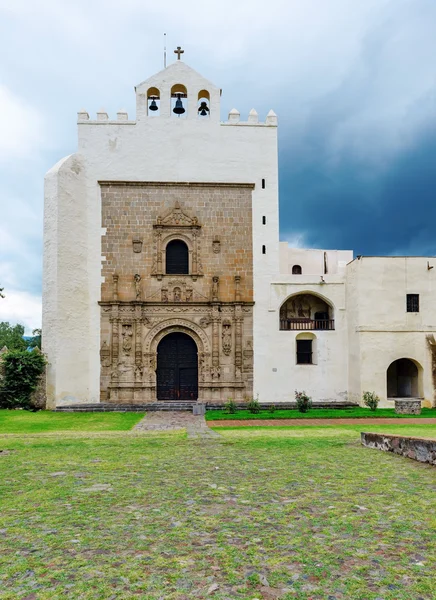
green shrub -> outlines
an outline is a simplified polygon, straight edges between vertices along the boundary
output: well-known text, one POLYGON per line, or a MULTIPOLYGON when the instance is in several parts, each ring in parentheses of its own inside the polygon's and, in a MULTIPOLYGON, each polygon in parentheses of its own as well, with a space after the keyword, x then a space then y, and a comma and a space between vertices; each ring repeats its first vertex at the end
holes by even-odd
POLYGON ((306 391, 299 392, 295 389, 295 397, 298 411, 302 413, 305 413, 309 411, 312 406, 312 401, 311 397, 307 396, 305 392, 306 391))
POLYGON ((0 390, 0 408, 12 408, 32 409, 32 403, 31 398, 45 369, 46 362, 45 358, 38 350, 30 351, 13 350, 3 356, 1 389, 0 390))
POLYGON ((379 403, 380 399, 376 394, 375 392, 371 392, 367 391, 363 393, 363 397, 364 405, 368 407, 371 411, 376 411, 377 408, 379 403))
POLYGON ((268 406, 267 411, 270 413, 275 413, 276 409, 276 407, 273 403, 272 405, 268 406))
POLYGON ((233 399, 231 398, 230 397, 226 403, 225 402, 224 408, 225 412, 229 414, 235 414, 237 411, 237 405, 233 399))
POLYGON ((247 408, 249 412, 253 414, 257 414, 261 412, 261 408, 259 404, 258 398, 252 398, 248 401, 247 406, 247 408))

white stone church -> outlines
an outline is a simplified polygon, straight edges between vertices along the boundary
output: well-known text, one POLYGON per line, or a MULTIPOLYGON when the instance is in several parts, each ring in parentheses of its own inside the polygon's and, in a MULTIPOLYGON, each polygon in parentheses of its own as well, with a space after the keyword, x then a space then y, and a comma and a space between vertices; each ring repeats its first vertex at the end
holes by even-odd
POLYGON ((131 119, 123 109, 112 119, 102 108, 92 120, 84 109, 78 113, 78 151, 58 162, 46 175, 45 187, 43 341, 48 360, 47 389, 48 407, 96 403, 134 405, 167 402, 205 402, 214 405, 255 396, 262 402, 293 402, 295 390, 305 390, 316 403, 361 402, 363 391, 375 391, 382 400, 381 406, 392 406, 396 398, 421 398, 424 406, 434 406, 436 375, 436 259, 432 257, 353 257, 352 251, 295 249, 279 241, 277 115, 271 110, 263 121, 253 109, 244 120, 234 108, 224 123, 220 121, 221 90, 184 63, 178 51, 176 61, 136 87, 136 117, 131 119))

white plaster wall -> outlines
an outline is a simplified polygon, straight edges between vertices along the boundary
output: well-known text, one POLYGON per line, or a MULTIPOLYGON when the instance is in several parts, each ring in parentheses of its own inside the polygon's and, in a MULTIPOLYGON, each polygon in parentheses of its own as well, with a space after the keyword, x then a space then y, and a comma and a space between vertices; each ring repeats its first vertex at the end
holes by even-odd
POLYGON ((289 402, 295 399, 295 390, 306 391, 312 398, 314 403, 322 401, 339 402, 347 400, 347 377, 348 365, 347 342, 347 322, 345 310, 345 288, 344 277, 327 275, 325 284, 319 284, 319 278, 315 276, 310 277, 303 274, 298 283, 294 283, 295 276, 282 276, 271 283, 269 305, 265 321, 263 344, 257 347, 255 351, 257 359, 254 390, 261 402, 289 402), (298 334, 307 332, 279 330, 280 307, 290 296, 302 293, 312 293, 319 296, 333 306, 335 325, 335 331, 311 331, 316 337, 316 356, 312 365, 296 365, 296 338, 298 334))
POLYGON ((344 274, 346 265, 353 260, 353 251, 296 248, 292 248, 285 242, 280 242, 280 273, 285 274, 292 274, 292 267, 295 265, 301 265, 303 275, 318 275, 320 276, 325 274, 324 262, 326 257, 327 267, 327 274, 336 274, 340 273, 344 274))
POLYGON ((93 375, 89 355, 97 347, 90 345, 89 327, 90 317, 89 287, 86 283, 88 276, 88 258, 86 184, 85 164, 82 157, 77 154, 63 159, 47 173, 45 182, 44 241, 43 328, 43 349, 48 357, 47 388, 48 406, 52 407, 60 401, 97 401, 98 397, 93 390, 93 375))
POLYGON ((423 367, 423 395, 428 404, 434 404, 431 359, 431 354, 426 338, 427 334, 436 334, 436 306, 434 302, 436 279, 435 269, 428 269, 428 264, 436 266, 434 259, 425 257, 363 257, 350 264, 347 271, 347 309, 349 322, 350 368, 350 390, 355 400, 360 400, 364 391, 375 391, 382 400, 381 406, 389 406, 394 403, 387 401, 386 371, 391 363, 400 358, 408 358, 416 361, 423 367), (416 313, 406 313, 406 297, 407 293, 417 293, 420 297, 420 312, 416 313))
MULTIPOLYGON (((253 237, 255 309, 254 348, 262 342, 268 322, 268 311, 259 307, 269 302, 269 282, 278 272, 278 198, 277 129, 272 118, 272 124, 242 123, 220 124, 215 118, 201 119, 191 113, 188 119, 172 118, 165 110, 159 118, 146 118, 144 112, 138 121, 108 121, 102 112, 98 121, 86 121, 86 113, 80 113, 78 151, 82 168, 77 181, 65 167, 47 175, 46 192, 47 212, 46 245, 53 247, 47 256, 46 278, 48 287, 44 296, 45 347, 54 366, 49 391, 51 403, 97 401, 99 397, 100 300, 101 268, 101 202, 98 181, 118 180, 127 181, 170 181, 254 183, 253 202, 253 237), (52 221, 50 207, 55 203, 65 216, 57 219, 57 230, 52 221), (52 316, 53 308, 48 297, 56 293, 56 326, 52 316), (57 256, 57 278, 51 282, 53 263, 53 255, 57 256), (80 338, 80 343, 65 343, 68 335, 80 338), (266 179, 266 188, 262 190, 261 179, 266 179), (262 226, 262 216, 267 216, 267 224, 262 226), (267 247, 267 254, 262 254, 262 244, 267 247)), ((175 83, 183 83, 190 90, 209 88, 211 92, 211 103, 215 103, 214 115, 217 110, 218 88, 211 88, 209 82, 181 62, 177 62, 164 72, 165 82, 160 86, 170 88, 175 83)), ((136 87, 139 96, 151 85, 157 85, 159 79, 153 78, 136 87)), ((144 101, 138 97, 138 107, 144 101)), ((76 155, 68 160, 79 160, 76 155)))

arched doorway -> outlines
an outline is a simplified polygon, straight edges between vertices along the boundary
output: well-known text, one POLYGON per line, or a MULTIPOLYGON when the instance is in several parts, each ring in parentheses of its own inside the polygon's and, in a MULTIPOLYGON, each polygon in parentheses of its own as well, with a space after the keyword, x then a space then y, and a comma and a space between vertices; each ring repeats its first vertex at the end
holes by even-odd
POLYGON ((388 398, 398 398, 419 397, 419 370, 417 365, 410 359, 403 358, 395 361, 390 365, 387 371, 387 394, 388 398))
POLYGON ((195 341, 187 334, 180 332, 167 334, 159 343, 157 349, 157 400, 189 400, 196 401, 198 398, 198 364, 197 347, 195 341))

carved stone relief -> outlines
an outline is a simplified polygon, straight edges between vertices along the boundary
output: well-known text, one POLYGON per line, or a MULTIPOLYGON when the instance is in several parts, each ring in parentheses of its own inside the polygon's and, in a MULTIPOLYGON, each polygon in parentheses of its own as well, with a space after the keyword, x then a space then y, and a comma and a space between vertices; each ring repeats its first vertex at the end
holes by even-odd
POLYGON ((110 348, 109 347, 106 341, 103 341, 100 352, 101 361, 101 365, 106 368, 111 366, 110 348))
POLYGON ((133 252, 136 253, 141 253, 142 251, 142 244, 143 244, 142 240, 138 239, 133 239, 132 242, 133 248, 133 252))
POLYGON ((231 352, 232 345, 231 322, 228 320, 224 320, 222 324, 222 345, 223 353, 228 356, 231 352))
POLYGON ((128 323, 124 323, 122 327, 122 349, 125 355, 128 356, 130 355, 132 348, 132 340, 133 334, 132 325, 128 323))
POLYGON ((137 301, 140 300, 141 300, 141 277, 139 274, 135 274, 134 276, 135 288, 135 297, 137 301))

